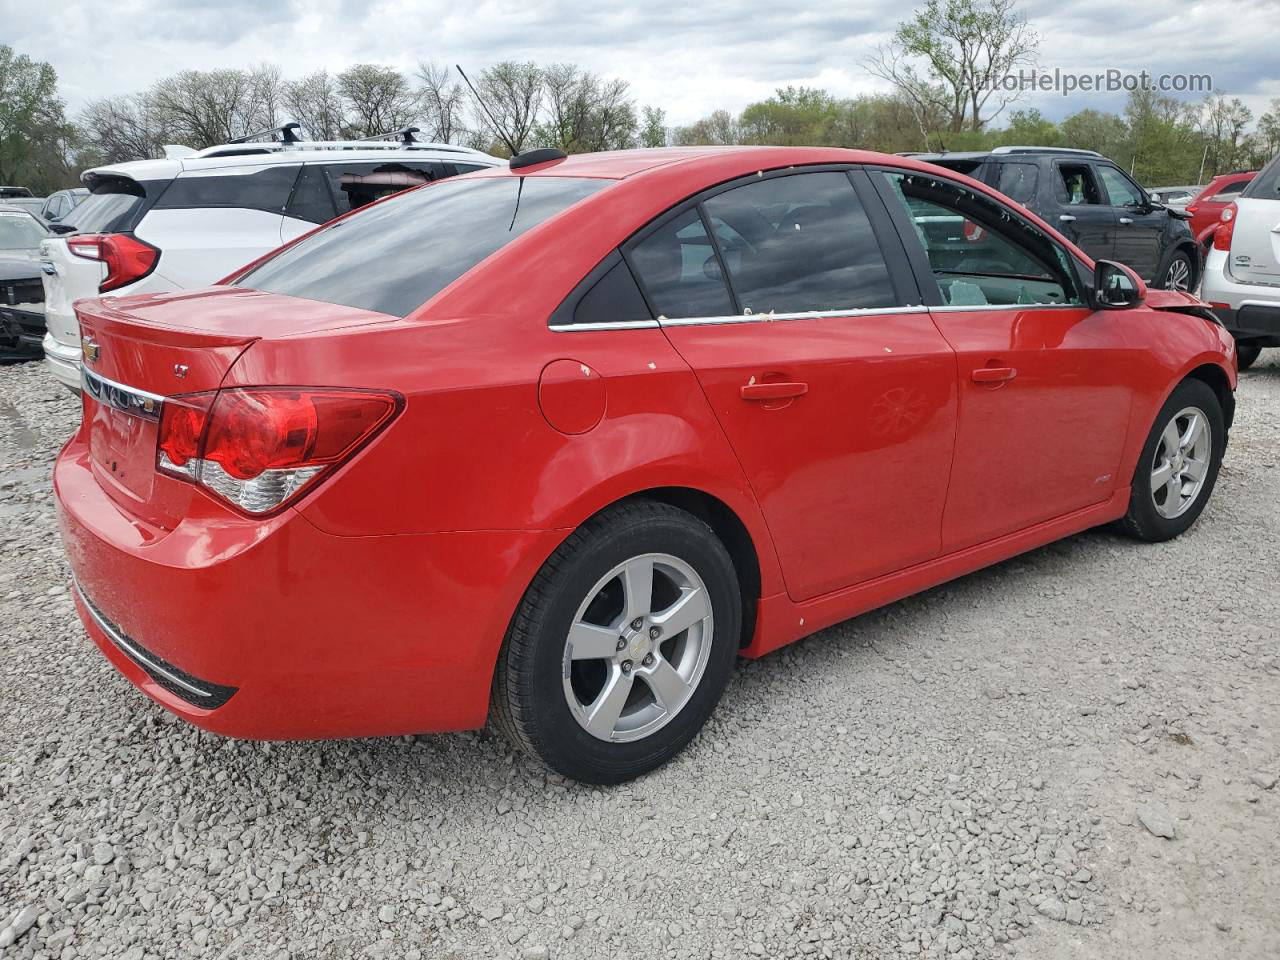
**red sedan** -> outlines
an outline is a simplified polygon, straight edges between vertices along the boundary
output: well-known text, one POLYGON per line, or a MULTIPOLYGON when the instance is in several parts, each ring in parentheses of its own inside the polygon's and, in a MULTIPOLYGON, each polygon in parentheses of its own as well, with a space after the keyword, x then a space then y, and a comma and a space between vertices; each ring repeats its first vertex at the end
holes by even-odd
POLYGON ((1202 249, 1206 251, 1211 244, 1223 211, 1238 198, 1250 181, 1256 176, 1256 172, 1241 172, 1216 176, 1194 199, 1186 208, 1187 213, 1192 214, 1191 229, 1202 249))
POLYGON ((116 667, 158 703, 207 730, 248 738, 324 738, 457 730, 495 721, 516 743, 571 778, 614 783, 658 766, 692 740, 718 702, 737 656, 757 657, 828 625, 1078 531, 1113 521, 1140 540, 1167 540, 1192 526, 1212 492, 1232 418, 1236 368, 1232 338, 1188 294, 1147 290, 1127 267, 1090 260, 1041 220, 981 184, 905 158, 833 149, 739 148, 654 150, 519 161, 403 194, 324 226, 212 289, 79 303, 85 354, 83 425, 58 456, 54 480, 80 614, 92 638, 116 667))

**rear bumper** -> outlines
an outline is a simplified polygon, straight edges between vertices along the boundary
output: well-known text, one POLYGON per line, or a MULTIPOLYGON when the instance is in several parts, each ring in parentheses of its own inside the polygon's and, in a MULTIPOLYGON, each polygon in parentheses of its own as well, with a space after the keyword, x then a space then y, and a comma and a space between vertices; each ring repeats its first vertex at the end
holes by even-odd
POLYGON ((89 635, 120 672, 156 702, 194 724, 219 734, 256 739, 313 739, 450 731, 484 725, 494 664, 509 618, 533 573, 564 535, 556 531, 491 531, 374 537, 338 537, 323 533, 293 510, 263 522, 233 517, 210 502, 169 531, 148 527, 122 510, 97 486, 85 443, 74 437, 61 453, 53 471, 60 526, 77 587, 77 607, 89 635))
POLYGON ((1215 313, 1231 333, 1239 340, 1262 342, 1280 346, 1280 286, 1240 283, 1226 273, 1228 255, 1226 251, 1212 250, 1207 261, 1201 293, 1201 298, 1212 305, 1215 313))
POLYGON ((59 341, 50 333, 44 336, 42 343, 46 367, 55 379, 75 392, 79 392, 81 380, 80 370, 82 353, 78 346, 70 346, 59 341))

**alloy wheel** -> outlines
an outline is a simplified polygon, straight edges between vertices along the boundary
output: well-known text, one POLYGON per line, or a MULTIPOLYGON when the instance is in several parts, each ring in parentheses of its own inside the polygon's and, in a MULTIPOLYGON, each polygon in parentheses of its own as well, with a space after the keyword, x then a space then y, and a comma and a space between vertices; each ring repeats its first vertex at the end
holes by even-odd
POLYGON ((1166 289, 1186 292, 1190 291, 1191 279, 1191 269, 1186 260, 1181 257, 1175 257, 1167 272, 1164 285, 1166 289))
POLYGON ((687 563, 672 555, 652 553, 634 557, 616 566, 596 583, 580 605, 566 639, 563 657, 563 691, 571 713, 586 731, 598 739, 611 742, 639 741, 665 726, 687 705, 703 676, 712 647, 714 627, 710 595, 699 574, 687 563))
POLYGON ((1150 484, 1152 500, 1157 512, 1167 519, 1177 518, 1187 511, 1198 498, 1205 483, 1212 457, 1212 435, 1209 419, 1199 407, 1186 407, 1173 416, 1163 430, 1152 461, 1150 484))

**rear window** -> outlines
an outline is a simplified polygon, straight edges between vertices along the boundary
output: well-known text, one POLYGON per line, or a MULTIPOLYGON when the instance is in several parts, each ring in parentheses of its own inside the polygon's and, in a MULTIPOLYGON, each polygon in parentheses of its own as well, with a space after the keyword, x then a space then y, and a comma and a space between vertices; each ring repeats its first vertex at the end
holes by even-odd
POLYGON ((1251 199, 1280 199, 1280 156, 1278 156, 1255 178, 1254 178, 1240 196, 1251 199))
POLYGON ((611 184, 611 180, 533 176, 449 180, 403 195, 392 202, 374 205, 319 230, 240 278, 237 285, 262 291, 344 305, 399 316, 407 315, 504 245, 540 223, 611 184))
POLYGON ((121 177, 96 178, 89 189, 89 195, 74 207, 61 222, 71 226, 81 233, 111 233, 131 230, 147 205, 148 190, 155 196, 168 181, 147 183, 121 177))

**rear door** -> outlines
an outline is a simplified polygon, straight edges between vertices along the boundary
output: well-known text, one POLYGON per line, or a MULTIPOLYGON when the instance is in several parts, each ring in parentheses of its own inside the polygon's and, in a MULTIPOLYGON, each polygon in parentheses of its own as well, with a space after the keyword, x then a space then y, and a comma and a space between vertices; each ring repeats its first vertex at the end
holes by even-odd
POLYGON ((1150 205, 1141 188, 1116 167, 1106 163, 1095 163, 1094 167, 1116 218, 1117 227, 1113 258, 1127 265, 1145 279, 1152 280, 1157 272, 1162 251, 1161 243, 1169 215, 1167 211, 1150 205))
POLYGON ((937 325, 956 354, 960 414, 943 524, 943 551, 949 553, 1017 531, 1105 500, 1114 491, 1131 405, 1132 366, 1122 313, 1096 312, 1086 304, 1072 259, 1056 241, 994 200, 952 181, 903 171, 877 173, 886 202, 894 210, 937 325), (948 232, 934 227, 949 222, 948 232))
POLYGON ((161 195, 137 227, 136 236, 162 251, 157 271, 175 288, 189 288, 210 285, 280 245, 282 215, 302 165, 277 162, 209 168, 205 166, 184 170, 161 195))
POLYGON ((1237 201, 1237 212, 1229 263, 1230 274, 1239 282, 1273 285, 1280 284, 1280 158, 1270 164, 1245 190, 1237 201))
POLYGON ((1099 186, 1093 166, 1087 162, 1071 161, 1055 161, 1052 168, 1054 172, 1052 189, 1058 212, 1045 218, 1091 257, 1095 259, 1112 259, 1115 255, 1115 243, 1118 219, 1099 186))
POLYGON ((937 556, 956 419, 954 355, 918 301, 912 281, 902 268, 901 245, 863 174, 833 169, 813 172, 778 171, 725 186, 676 211, 630 243, 624 252, 673 345, 690 364, 743 467, 769 524, 791 598, 803 601, 937 556))

